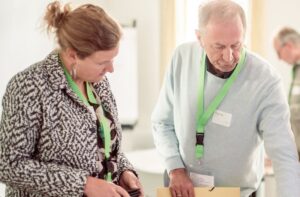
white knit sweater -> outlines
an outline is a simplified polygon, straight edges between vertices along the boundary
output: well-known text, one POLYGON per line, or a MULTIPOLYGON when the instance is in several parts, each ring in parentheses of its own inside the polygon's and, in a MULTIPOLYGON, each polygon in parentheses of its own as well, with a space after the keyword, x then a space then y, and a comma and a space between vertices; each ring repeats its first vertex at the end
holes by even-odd
MULTIPOLYGON (((205 129, 204 148, 204 155, 200 161, 195 158, 196 122, 201 56, 202 50, 199 43, 188 43, 179 46, 175 52, 164 82, 158 101, 152 116, 154 141, 158 150, 162 156, 168 171, 183 167, 192 172, 213 174, 215 181, 215 186, 236 186, 241 188, 241 196, 246 197, 258 188, 263 175, 263 165, 264 146, 268 155, 272 160, 276 178, 279 197, 300 197, 300 170, 294 140, 289 121, 289 109, 279 76, 268 63, 256 55, 247 51, 245 65, 218 109, 231 117, 230 126, 226 126, 216 123, 210 119, 205 129)), ((210 103, 226 80, 217 77, 206 71, 205 98, 205 108, 210 103)))

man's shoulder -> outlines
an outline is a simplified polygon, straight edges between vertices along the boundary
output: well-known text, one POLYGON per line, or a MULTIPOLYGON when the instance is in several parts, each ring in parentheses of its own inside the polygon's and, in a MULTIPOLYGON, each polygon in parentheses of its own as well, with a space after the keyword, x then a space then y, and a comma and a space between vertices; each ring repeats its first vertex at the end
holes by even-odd
POLYGON ((199 57, 200 59, 202 49, 199 42, 187 42, 177 46, 173 54, 173 61, 178 62, 176 63, 184 62, 188 63, 187 62, 191 63, 195 61, 197 61, 198 63, 199 57))
POLYGON ((250 61, 253 64, 259 66, 264 66, 269 67, 270 65, 270 64, 267 60, 257 53, 254 52, 249 50, 246 50, 246 61, 250 61))
POLYGON ((201 50, 201 47, 199 42, 193 41, 194 42, 189 42, 183 43, 179 45, 178 46, 175 51, 179 53, 185 53, 197 51, 201 50))
POLYGON ((261 75, 265 77, 269 76, 271 77, 280 78, 280 76, 278 72, 272 64, 264 58, 258 54, 254 52, 247 50, 246 57, 246 65, 249 71, 250 70, 257 76, 261 75))

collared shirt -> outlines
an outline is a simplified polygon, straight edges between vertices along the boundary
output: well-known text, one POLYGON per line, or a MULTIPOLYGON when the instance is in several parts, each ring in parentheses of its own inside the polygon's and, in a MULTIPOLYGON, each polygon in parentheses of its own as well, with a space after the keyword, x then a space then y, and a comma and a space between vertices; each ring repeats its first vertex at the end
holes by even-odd
POLYGON ((214 66, 209 60, 206 56, 207 67, 207 71, 216 76, 221 78, 226 79, 230 77, 234 70, 233 70, 229 72, 221 72, 217 70, 214 66))

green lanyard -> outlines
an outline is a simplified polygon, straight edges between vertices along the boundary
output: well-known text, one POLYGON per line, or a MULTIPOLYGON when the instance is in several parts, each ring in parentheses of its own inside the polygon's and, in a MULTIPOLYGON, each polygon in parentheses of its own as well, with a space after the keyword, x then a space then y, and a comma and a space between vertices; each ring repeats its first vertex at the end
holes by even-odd
MULTIPOLYGON (((100 134, 104 139, 104 144, 105 158, 109 160, 111 149, 110 147, 111 141, 110 126, 107 119, 105 118, 100 99, 99 98, 96 93, 97 99, 95 97, 93 93, 93 91, 89 83, 86 83, 86 88, 87 92, 88 100, 86 98, 82 93, 77 85, 74 81, 69 73, 65 67, 64 65, 63 67, 64 71, 67 81, 71 88, 76 94, 80 99, 82 101, 83 101, 86 106, 91 107, 91 106, 88 101, 95 104, 100 104, 100 105, 96 111, 96 114, 101 127, 100 131, 103 131, 103 135, 101 132, 100 134)), ((106 180, 110 182, 112 181, 112 176, 111 172, 108 172, 106 176, 106 180)))
POLYGON ((199 159, 203 156, 204 150, 203 142, 204 138, 204 130, 206 125, 208 121, 216 110, 227 94, 234 81, 235 81, 239 73, 243 67, 245 60, 245 50, 243 47, 241 57, 239 60, 238 64, 231 75, 230 78, 227 79, 225 83, 216 96, 210 104, 206 110, 204 110, 204 93, 206 66, 206 55, 204 51, 203 51, 202 55, 200 71, 200 82, 198 98, 197 124, 196 141, 196 148, 195 155, 196 153, 196 158, 199 159))

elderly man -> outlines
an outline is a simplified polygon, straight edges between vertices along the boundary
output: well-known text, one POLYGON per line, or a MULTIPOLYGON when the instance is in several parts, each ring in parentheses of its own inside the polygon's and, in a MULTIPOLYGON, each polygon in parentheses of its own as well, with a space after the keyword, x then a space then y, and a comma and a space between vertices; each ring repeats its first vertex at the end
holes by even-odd
POLYGON ((299 157, 300 155, 300 68, 300 35, 297 31, 293 29, 288 27, 284 27, 278 32, 274 38, 274 47, 278 55, 279 59, 280 59, 293 66, 292 73, 292 82, 290 87, 289 96, 289 101, 291 116, 291 121, 292 129, 295 135, 298 152, 299 157))
POLYGON ((152 115, 153 132, 155 145, 162 156, 170 179, 169 185, 173 196, 194 196, 193 186, 209 185, 241 187, 241 197, 247 197, 257 190, 263 175, 264 146, 268 155, 272 160, 276 177, 278 193, 280 197, 300 197, 300 181, 298 157, 294 140, 289 121, 289 110, 280 79, 277 73, 267 62, 245 48, 243 44, 246 30, 246 23, 244 11, 238 4, 229 0, 212 0, 200 6, 199 15, 199 28, 197 32, 198 42, 183 44, 175 50, 170 67, 166 75, 157 104, 152 115))

